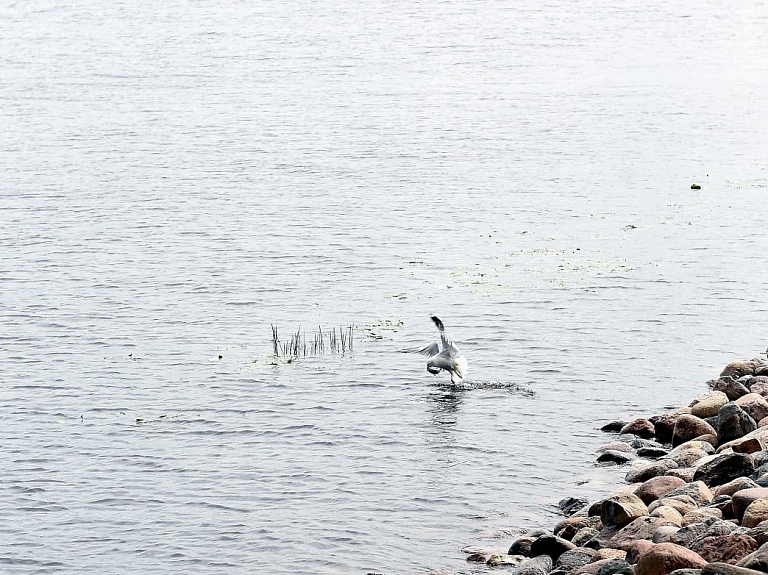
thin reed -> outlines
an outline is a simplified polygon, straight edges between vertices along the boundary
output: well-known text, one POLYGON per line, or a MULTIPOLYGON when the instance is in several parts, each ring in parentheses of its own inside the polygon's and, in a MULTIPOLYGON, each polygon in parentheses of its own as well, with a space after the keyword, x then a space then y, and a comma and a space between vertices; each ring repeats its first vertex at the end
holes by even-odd
POLYGON ((302 332, 301 328, 291 335, 289 341, 280 341, 278 326, 272 323, 272 338, 273 354, 278 357, 296 358, 324 354, 327 349, 330 353, 339 354, 344 354, 353 350, 354 332, 354 325, 344 326, 335 327, 331 329, 323 330, 322 326, 318 326, 318 330, 311 335, 311 339, 307 339, 306 332, 302 332))

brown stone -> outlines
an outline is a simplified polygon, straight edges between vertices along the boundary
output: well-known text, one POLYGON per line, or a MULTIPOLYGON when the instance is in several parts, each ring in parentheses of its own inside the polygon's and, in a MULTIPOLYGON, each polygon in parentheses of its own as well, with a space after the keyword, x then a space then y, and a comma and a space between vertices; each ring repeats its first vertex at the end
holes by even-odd
POLYGON ((761 419, 758 423, 758 428, 763 428, 767 426, 768 426, 768 417, 761 419))
POLYGON ((621 429, 620 434, 632 434, 647 439, 655 436, 655 426, 648 420, 643 418, 638 418, 631 421, 621 429))
POLYGON ((669 413, 651 418, 654 424, 656 435, 656 440, 662 443, 671 443, 674 426, 678 418, 683 414, 691 414, 691 407, 687 407, 685 408, 681 408, 669 413))
POLYGON ((718 536, 708 536, 696 541, 691 545, 690 549, 698 554, 708 562, 721 562, 734 564, 758 548, 757 542, 751 537, 742 533, 731 533, 733 534, 718 536))
POLYGON ((732 498, 732 508, 734 515, 739 522, 742 521, 746 510, 755 500, 768 497, 768 488, 758 487, 742 489, 733 493, 732 498))
POLYGON ((750 454, 765 450, 766 446, 762 437, 754 437, 735 441, 731 447, 733 452, 750 454))
POLYGON ((768 397, 768 382, 760 381, 761 382, 753 383, 750 387, 750 393, 756 393, 764 397, 768 397))
POLYGON ((686 484, 686 482, 680 478, 669 476, 657 476, 646 481, 638 487, 635 493, 644 503, 648 504, 673 490, 686 484))
POLYGON ((651 541, 640 539, 627 546, 626 557, 627 562, 631 564, 636 564, 641 556, 649 551, 655 546, 651 541))
POLYGON ((751 528, 755 527, 763 521, 768 520, 768 498, 761 498, 753 501, 745 510, 741 523, 743 527, 751 528))
POLYGON ((740 360, 738 361, 730 362, 721 373, 719 377, 723 378, 729 376, 736 380, 745 375, 754 375, 756 369, 761 366, 757 361, 740 360))
POLYGON ((738 405, 752 417, 756 422, 768 416, 768 402, 762 395, 755 393, 750 393, 736 400, 737 405, 738 405))
POLYGON ((592 558, 591 562, 595 562, 600 561, 607 559, 624 559, 626 556, 626 551, 620 549, 610 548, 604 548, 599 550, 592 558))
POLYGON ((718 445, 718 441, 716 435, 710 434, 706 434, 698 437, 693 440, 698 441, 706 442, 716 448, 718 445))
POLYGON ((700 569, 704 567, 707 563, 700 555, 686 548, 670 543, 661 543, 655 545, 640 557, 635 568, 636 575, 666 575, 677 569, 687 568, 700 569))
POLYGON ((707 434, 717 435, 715 429, 704 420, 693 415, 683 414, 676 421, 673 431, 672 443, 676 446, 680 444, 693 439, 699 436, 707 434))
POLYGON ((604 565, 613 560, 611 559, 603 559, 595 562, 591 562, 578 569, 574 571, 572 575, 595 575, 600 568, 604 565))

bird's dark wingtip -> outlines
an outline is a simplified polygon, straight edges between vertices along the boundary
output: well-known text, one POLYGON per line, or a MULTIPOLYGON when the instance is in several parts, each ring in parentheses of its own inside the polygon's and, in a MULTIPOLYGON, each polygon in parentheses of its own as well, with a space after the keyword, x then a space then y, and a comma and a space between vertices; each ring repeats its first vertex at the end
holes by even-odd
POLYGON ((436 316, 432 315, 434 316, 431 316, 432 321, 434 322, 440 331, 444 331, 444 326, 442 321, 436 316))

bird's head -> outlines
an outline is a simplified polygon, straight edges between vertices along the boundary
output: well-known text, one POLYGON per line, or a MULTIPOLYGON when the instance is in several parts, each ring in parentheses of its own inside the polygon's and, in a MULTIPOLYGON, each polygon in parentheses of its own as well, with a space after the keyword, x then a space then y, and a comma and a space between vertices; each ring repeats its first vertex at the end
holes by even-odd
POLYGON ((441 368, 435 366, 433 362, 431 360, 427 362, 427 371, 433 375, 437 375, 441 370, 441 368))

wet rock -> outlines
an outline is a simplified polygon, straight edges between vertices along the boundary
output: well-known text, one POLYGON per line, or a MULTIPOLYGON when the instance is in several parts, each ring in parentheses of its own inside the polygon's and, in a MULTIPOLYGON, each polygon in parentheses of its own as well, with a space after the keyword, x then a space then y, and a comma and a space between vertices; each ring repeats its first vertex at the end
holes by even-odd
POLYGON ((669 470, 679 466, 676 462, 665 458, 647 463, 642 463, 632 469, 626 474, 625 479, 628 483, 636 483, 643 482, 654 477, 666 474, 669 470))
POLYGON ((718 416, 718 422, 719 422, 717 435, 720 446, 732 440, 738 439, 751 432, 757 429, 757 424, 745 411, 734 402, 730 402, 722 407, 718 416))
POLYGON ((686 485, 685 481, 676 477, 666 476, 657 476, 646 481, 638 487, 635 493, 646 505, 657 499, 678 488, 686 485))
POLYGON ((716 391, 721 391, 732 401, 742 396, 746 395, 750 391, 743 384, 730 377, 726 377, 708 382, 713 388, 716 391))
POLYGON ((768 488, 760 487, 744 489, 735 492, 732 497, 732 508, 734 515, 739 522, 742 522, 746 510, 755 500, 768 497, 768 488))
POLYGON ((653 546, 651 549, 640 557, 635 568, 636 575, 666 575, 677 569, 686 568, 702 569, 707 562, 700 556, 696 553, 683 547, 670 543, 662 543, 653 546))
POLYGON ((587 542, 599 535, 600 531, 596 529, 588 527, 586 527, 579 530, 573 537, 571 541, 579 547, 585 546, 587 542))
POLYGON ((486 563, 487 561, 487 557, 479 553, 474 553, 467 556, 466 559, 467 562, 478 562, 486 563))
POLYGON ((507 553, 510 555, 520 555, 526 557, 531 557, 531 547, 532 543, 536 540, 536 537, 527 536, 523 536, 515 540, 511 545, 507 553))
POLYGON ((768 520, 768 498, 755 499, 752 503, 751 502, 744 512, 741 524, 744 527, 751 528, 755 527, 764 521, 768 520))
POLYGON ((555 564, 555 567, 568 572, 574 571, 590 562, 597 552, 596 550, 585 548, 579 548, 567 551, 560 556, 555 564))
POLYGON ((717 435, 716 431, 712 426, 702 419, 693 415, 683 414, 676 421, 673 431, 672 444, 676 446, 700 436, 708 434, 717 435))
POLYGON ((760 395, 756 393, 750 393, 739 398, 735 402, 742 409, 756 422, 768 416, 768 402, 760 395))
POLYGON ((531 556, 535 558, 540 555, 545 555, 550 556, 554 562, 566 551, 577 548, 573 543, 565 539, 552 535, 543 535, 535 540, 532 544, 530 550, 531 556))
POLYGON ((672 542, 671 540, 673 535, 676 534, 679 528, 672 525, 664 526, 658 528, 654 534, 652 540, 653 543, 657 543, 672 542))
POLYGON ((718 455, 715 459, 698 467, 694 476, 695 481, 702 481, 709 486, 715 486, 727 483, 738 477, 749 475, 755 470, 751 459, 748 455, 735 453, 718 455))
POLYGON ((682 495, 691 497, 698 506, 706 505, 712 502, 714 495, 707 485, 701 481, 695 481, 690 483, 680 486, 666 493, 664 497, 671 498, 682 495))
POLYGON ((746 375, 754 375, 756 370, 762 365, 754 360, 749 361, 745 360, 741 360, 729 363, 720 374, 720 378, 730 377, 737 380, 746 375))
POLYGON ((553 561, 551 557, 545 554, 543 554, 528 560, 524 563, 515 571, 515 575, 546 575, 553 569, 553 561))
POLYGON ((637 456, 646 458, 651 459, 656 459, 664 457, 668 455, 669 452, 670 451, 664 448, 654 447, 642 447, 637 450, 637 456))
POLYGON ((655 436, 655 427, 649 420, 642 418, 638 418, 631 421, 621 429, 620 434, 631 434, 643 438, 648 439, 655 436))
POLYGON ((613 421, 606 424, 600 428, 601 431, 608 432, 620 432, 623 427, 627 425, 628 422, 619 420, 613 421))
POLYGON ((581 529, 585 527, 591 527, 598 530, 602 528, 602 523, 599 517, 594 516, 592 517, 573 517, 562 520, 555 525, 553 531, 556 536, 563 538, 570 541, 576 533, 581 529))
POLYGON ((733 564, 758 548, 756 541, 751 537, 742 533, 732 533, 732 534, 721 536, 708 536, 698 540, 693 543, 690 548, 697 553, 703 558, 709 562, 721 562, 733 564))
POLYGON ((700 575, 764 575, 763 572, 753 570, 742 567, 739 567, 725 563, 714 562, 709 564, 701 571, 700 575))
POLYGON ((671 526, 678 527, 674 523, 663 518, 644 516, 634 520, 619 531, 615 536, 610 539, 607 546, 613 548, 621 549, 626 551, 631 543, 641 539, 652 540, 655 532, 661 527, 666 526, 671 526))
POLYGON ((678 418, 682 415, 691 413, 691 408, 682 408, 660 416, 655 416, 649 419, 654 424, 656 439, 662 443, 671 443, 675 424, 678 418))
POLYGON ((601 446, 596 449, 596 453, 601 453, 607 451, 611 451, 632 452, 634 451, 633 447, 628 443, 620 441, 615 441, 601 446))
POLYGON ((610 497, 605 500, 602 507, 601 515, 601 519, 604 525, 624 525, 639 517, 644 516, 649 514, 648 508, 642 500, 637 496, 633 494, 623 494, 610 497))
POLYGON ((681 516, 698 507, 697 503, 689 496, 685 495, 670 497, 663 497, 651 503, 648 507, 650 512, 652 512, 656 509, 662 506, 667 506, 671 507, 680 513, 681 516))
POLYGON ((607 563, 603 564, 594 575, 635 575, 633 567, 623 559, 610 559, 607 563))
POLYGON ((516 567, 522 564, 527 558, 517 555, 512 555, 494 554, 489 557, 486 564, 493 567, 502 566, 509 566, 516 567))
POLYGON ((638 457, 633 453, 610 450, 606 450, 597 457, 597 462, 604 463, 624 464, 634 460, 638 457))
POLYGON ((753 569, 764 573, 768 573, 768 544, 763 544, 755 551, 751 553, 735 564, 740 567, 744 567, 749 569, 753 569))
POLYGON ((691 414, 702 419, 718 415, 720 408, 724 405, 729 402, 729 400, 726 394, 720 391, 713 391, 703 396, 691 406, 691 414))
POLYGON ((658 517, 666 520, 677 526, 679 528, 682 523, 682 514, 674 508, 669 506, 664 505, 654 509, 650 515, 653 517, 658 517))
POLYGON ((722 519, 722 511, 715 507, 705 507, 693 510, 692 510, 685 514, 682 519, 681 525, 684 527, 695 523, 699 523, 709 517, 713 517, 717 519, 722 519))

